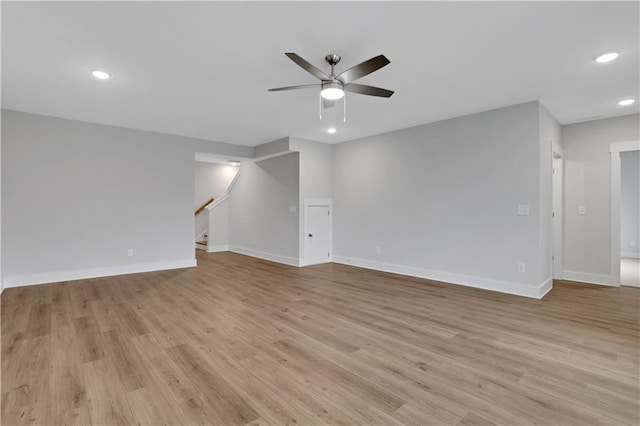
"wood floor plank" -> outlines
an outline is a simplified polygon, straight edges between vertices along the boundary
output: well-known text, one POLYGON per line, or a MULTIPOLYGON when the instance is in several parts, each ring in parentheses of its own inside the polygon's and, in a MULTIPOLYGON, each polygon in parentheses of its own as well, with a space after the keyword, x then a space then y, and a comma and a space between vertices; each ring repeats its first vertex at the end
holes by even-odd
POLYGON ((131 409, 126 399, 126 392, 119 380, 117 367, 109 358, 104 358, 82 364, 84 381, 87 389, 87 396, 88 404, 91 420, 91 424, 98 425, 129 425, 135 423, 135 418, 131 409))
POLYGON ((25 334, 27 338, 45 336, 50 334, 51 326, 51 303, 41 303, 33 306, 30 313, 28 326, 25 334))
POLYGON ((107 353, 110 358, 117 367, 117 374, 124 389, 129 392, 145 387, 149 383, 147 367, 137 352, 133 343, 125 334, 117 330, 112 330, 102 334, 104 344, 107 353))
POLYGON ((75 333, 77 337, 77 347, 79 351, 82 362, 88 362, 97 360, 103 358, 105 353, 105 348, 103 338, 98 325, 93 315, 76 318, 73 320, 75 333))
POLYGON ((91 423, 85 382, 81 359, 73 336, 67 335, 60 339, 52 339, 52 352, 50 364, 50 378, 49 391, 51 395, 51 400, 57 402, 50 408, 55 424, 64 424, 85 425, 91 423))
POLYGON ((190 346, 184 344, 167 349, 170 356, 191 382, 194 383, 210 406, 221 424, 231 424, 236 425, 249 423, 259 417, 248 402, 244 401, 220 375, 190 346))
POLYGON ((137 421, 137 424, 148 425, 176 425, 181 423, 168 401, 158 392, 152 388, 141 388, 134 391, 127 393, 126 397, 133 414, 137 421))
POLYGON ((5 289, 1 297, 1 424, 89 424, 314 425, 472 425, 537 424, 560 425, 635 425, 640 423, 640 289, 607 287, 558 281, 542 301, 335 264, 297 268, 235 254, 197 252, 198 268, 177 270, 5 289))

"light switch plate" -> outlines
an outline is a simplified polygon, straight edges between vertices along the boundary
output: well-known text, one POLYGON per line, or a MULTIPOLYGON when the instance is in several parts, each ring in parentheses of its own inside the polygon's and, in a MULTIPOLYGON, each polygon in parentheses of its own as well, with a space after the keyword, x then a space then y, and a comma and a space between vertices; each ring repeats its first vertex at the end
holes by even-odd
POLYGON ((517 213, 518 215, 522 215, 524 216, 529 215, 529 210, 530 212, 529 205, 527 204, 520 204, 518 205, 517 206, 517 213))
POLYGON ((288 211, 291 213, 296 213, 297 209, 295 205, 290 205, 288 211))

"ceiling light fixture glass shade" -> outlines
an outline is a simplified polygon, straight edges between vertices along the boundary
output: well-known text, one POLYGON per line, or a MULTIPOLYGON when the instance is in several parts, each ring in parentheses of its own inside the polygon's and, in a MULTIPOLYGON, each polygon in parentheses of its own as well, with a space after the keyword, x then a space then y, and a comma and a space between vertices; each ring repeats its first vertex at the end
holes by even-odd
POLYGON ((609 52, 601 55, 595 58, 595 61, 599 63, 606 63, 615 60, 619 55, 618 53, 614 52, 609 52))
POLYGON ((96 70, 92 70, 91 73, 93 76, 94 77, 101 80, 105 80, 110 78, 111 76, 110 74, 104 71, 96 70))
POLYGON ((618 105, 623 106, 627 106, 631 105, 635 103, 635 99, 625 99, 618 102, 618 105))
POLYGON ((329 134, 333 134, 336 133, 337 129, 336 131, 336 128, 328 128, 327 131, 329 134))
POLYGON ((323 83, 321 92, 321 96, 325 99, 330 100, 336 100, 340 99, 344 97, 344 91, 341 84, 333 82, 323 83))

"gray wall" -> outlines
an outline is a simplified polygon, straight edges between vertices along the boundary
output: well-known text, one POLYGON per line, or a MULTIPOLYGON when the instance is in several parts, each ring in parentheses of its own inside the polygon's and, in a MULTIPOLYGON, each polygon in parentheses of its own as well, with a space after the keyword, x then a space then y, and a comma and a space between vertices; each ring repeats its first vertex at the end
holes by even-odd
MULTIPOLYGON (((238 171, 240 167, 221 164, 202 162, 195 162, 195 178, 194 201, 194 210, 211 198, 218 198, 224 194, 235 175, 238 171)), ((208 229, 208 216, 207 209, 195 217, 195 238, 208 229)))
POLYGON ((331 198, 332 194, 332 178, 333 168, 332 145, 292 137, 290 139, 290 149, 300 153, 300 194, 301 200, 304 198, 331 198))
POLYGON ((5 283, 44 282, 50 277, 60 277, 60 271, 73 271, 70 277, 86 276, 136 270, 138 264, 140 270, 194 261, 193 229, 194 171, 194 155, 195 151, 240 156, 253 155, 251 148, 168 135, 94 124, 10 111, 2 111, 2 193, 3 203, 2 226, 2 261, 5 283), (128 248, 134 249, 134 257, 127 257, 128 248))
POLYGON ((635 114, 626 116, 562 126, 562 138, 564 158, 564 273, 566 278, 604 282, 610 280, 611 225, 610 214, 610 143, 639 140, 639 116, 635 114), (578 206, 585 206, 585 215, 577 215, 578 206))
POLYGON ((297 209, 299 205, 299 172, 300 157, 297 152, 255 162, 243 162, 240 175, 229 197, 230 233, 230 250, 283 262, 297 264, 299 257, 299 223, 297 209), (294 208, 294 212, 289 211, 290 206, 294 208))
POLYGON ((453 274, 472 285, 481 283, 485 286, 533 293, 549 275, 539 273, 540 188, 540 170, 539 103, 532 102, 335 145, 333 166, 334 232, 334 257, 345 261, 376 266, 387 265, 436 273, 453 274), (529 216, 516 216, 517 204, 530 204, 529 216), (517 274, 517 262, 526 263, 526 274, 517 274), (381 253, 376 256, 375 247, 380 247, 381 253))
MULTIPOLYGON (((1 258, 2 259, 2 217, 1 213, 2 211, 2 166, 1 168, 2 162, 2 136, 0 131, 0 294, 4 287, 2 264, 1 258)), ((2 121, 2 115, 4 111, 0 110, 0 124, 2 121)))
POLYGON ((332 199, 333 167, 333 146, 328 144, 295 138, 289 138, 290 142, 290 149, 299 152, 300 164, 300 178, 299 233, 299 258, 304 264, 305 254, 305 241, 306 235, 305 231, 304 200, 307 198, 315 198, 332 199))
POLYGON ((634 151, 621 153, 621 256, 638 258, 640 255, 640 151, 634 151), (631 244, 635 241, 635 245, 631 244))

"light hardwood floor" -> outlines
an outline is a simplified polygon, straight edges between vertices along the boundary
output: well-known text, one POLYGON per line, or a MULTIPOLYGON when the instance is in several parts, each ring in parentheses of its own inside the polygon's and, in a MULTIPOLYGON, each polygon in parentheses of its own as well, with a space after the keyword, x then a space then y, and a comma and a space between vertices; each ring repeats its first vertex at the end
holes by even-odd
POLYGON ((560 283, 542 301, 332 264, 297 269, 230 253, 198 254, 198 268, 8 289, 2 293, 2 424, 239 424, 519 424, 639 424, 639 289, 560 283))

